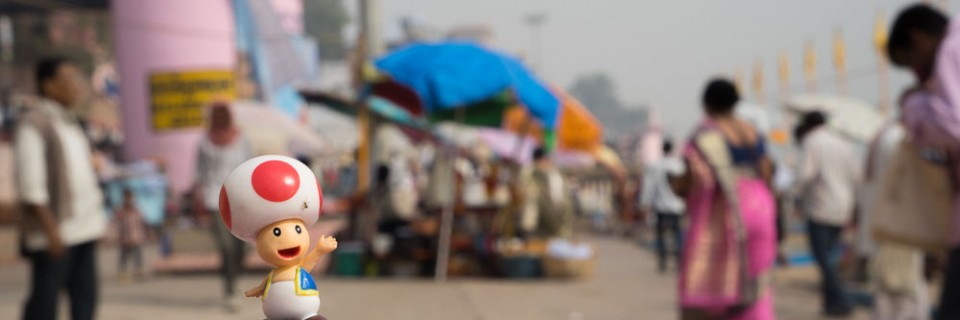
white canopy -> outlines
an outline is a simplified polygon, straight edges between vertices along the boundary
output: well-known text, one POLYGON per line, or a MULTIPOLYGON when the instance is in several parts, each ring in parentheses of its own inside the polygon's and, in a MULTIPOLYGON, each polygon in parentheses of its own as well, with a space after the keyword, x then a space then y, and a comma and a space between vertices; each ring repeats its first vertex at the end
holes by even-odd
POLYGON ((829 126, 849 138, 859 141, 869 141, 885 122, 884 118, 876 107, 865 101, 854 98, 824 95, 798 95, 785 101, 785 105, 789 111, 801 113, 819 110, 827 114, 829 126))

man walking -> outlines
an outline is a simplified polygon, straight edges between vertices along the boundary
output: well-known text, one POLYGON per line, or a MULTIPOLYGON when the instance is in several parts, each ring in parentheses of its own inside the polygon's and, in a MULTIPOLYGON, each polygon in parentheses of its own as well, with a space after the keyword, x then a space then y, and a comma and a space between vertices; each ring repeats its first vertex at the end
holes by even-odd
POLYGON ((799 210, 808 220, 808 236, 813 254, 821 273, 822 303, 823 311, 826 316, 843 317, 850 315, 852 307, 839 275, 839 257, 836 253, 841 241, 842 231, 852 220, 855 207, 856 191, 861 175, 861 165, 850 144, 826 128, 826 116, 819 112, 811 112, 803 117, 796 131, 803 153, 800 164, 798 178, 799 210))
POLYGON ((651 211, 656 214, 656 240, 658 256, 658 266, 660 272, 665 272, 667 268, 667 254, 666 231, 671 232, 674 240, 674 252, 679 266, 682 239, 681 224, 681 219, 685 209, 685 203, 674 192, 671 186, 671 178, 683 175, 686 167, 681 159, 672 156, 673 146, 670 141, 664 141, 663 146, 664 157, 652 165, 646 168, 644 176, 640 205, 642 211, 647 217, 651 211))
MULTIPOLYGON (((911 143, 920 147, 944 150, 950 154, 948 166, 954 174, 954 181, 960 178, 960 163, 957 156, 960 152, 960 64, 960 20, 951 19, 943 13, 927 4, 914 4, 903 9, 897 16, 890 30, 887 52, 893 65, 911 71, 915 78, 914 88, 909 90, 902 101, 903 121, 911 143)), ((954 193, 952 234, 947 266, 941 292, 937 319, 949 320, 960 319, 960 273, 960 193, 954 193)))
POLYGON ((41 61, 36 68, 37 89, 41 99, 38 104, 25 111, 15 133, 14 142, 19 201, 23 204, 23 219, 22 248, 31 265, 31 289, 24 310, 23 319, 36 320, 56 320, 59 293, 63 288, 69 295, 71 319, 76 320, 94 319, 97 300, 96 242, 105 231, 107 222, 102 205, 102 197, 92 163, 89 143, 76 118, 70 112, 79 100, 81 75, 77 67, 65 60, 53 58, 41 61))

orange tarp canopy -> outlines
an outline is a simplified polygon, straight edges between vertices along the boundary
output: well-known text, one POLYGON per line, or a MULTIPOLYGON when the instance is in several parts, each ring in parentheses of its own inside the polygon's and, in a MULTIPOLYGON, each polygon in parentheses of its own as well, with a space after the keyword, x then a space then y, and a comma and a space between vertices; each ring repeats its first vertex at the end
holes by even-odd
MULTIPOLYGON (((593 153, 602 145, 603 133, 602 126, 587 108, 575 98, 564 92, 554 88, 554 92, 561 101, 561 111, 555 133, 558 149, 583 151, 593 153)), ((504 116, 503 128, 509 131, 523 135, 529 135, 544 143, 545 137, 543 128, 536 120, 532 119, 527 111, 523 107, 517 106, 509 108, 504 116)))

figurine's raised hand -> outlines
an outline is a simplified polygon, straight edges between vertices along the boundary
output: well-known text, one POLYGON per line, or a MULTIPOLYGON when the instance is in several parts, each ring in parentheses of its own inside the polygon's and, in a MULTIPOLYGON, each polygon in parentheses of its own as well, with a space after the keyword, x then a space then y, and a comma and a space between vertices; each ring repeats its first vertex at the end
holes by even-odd
POLYGON ((337 247, 337 240, 333 237, 322 235, 318 240, 317 246, 317 250, 322 253, 328 253, 334 251, 337 247))
POLYGON ((317 243, 307 256, 301 262, 300 266, 309 271, 311 271, 315 265, 323 255, 325 255, 333 251, 337 248, 337 240, 333 237, 322 235, 318 239, 317 243))

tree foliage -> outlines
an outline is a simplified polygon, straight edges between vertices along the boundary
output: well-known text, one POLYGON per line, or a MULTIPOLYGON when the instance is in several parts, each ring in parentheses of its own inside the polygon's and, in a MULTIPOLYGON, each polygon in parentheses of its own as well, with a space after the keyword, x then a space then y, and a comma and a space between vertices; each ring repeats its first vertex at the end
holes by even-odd
POLYGON ((607 74, 601 73, 592 73, 594 74, 582 75, 577 78, 569 89, 569 93, 578 99, 584 104, 593 108, 601 108, 605 109, 614 108, 620 108, 622 105, 617 95, 615 83, 607 74))
POLYGON ((626 133, 637 128, 647 120, 646 110, 641 106, 629 106, 623 103, 618 96, 615 81, 608 75, 604 73, 593 73, 579 76, 569 88, 568 92, 582 102, 604 126, 608 135, 614 135, 620 133, 626 133))

